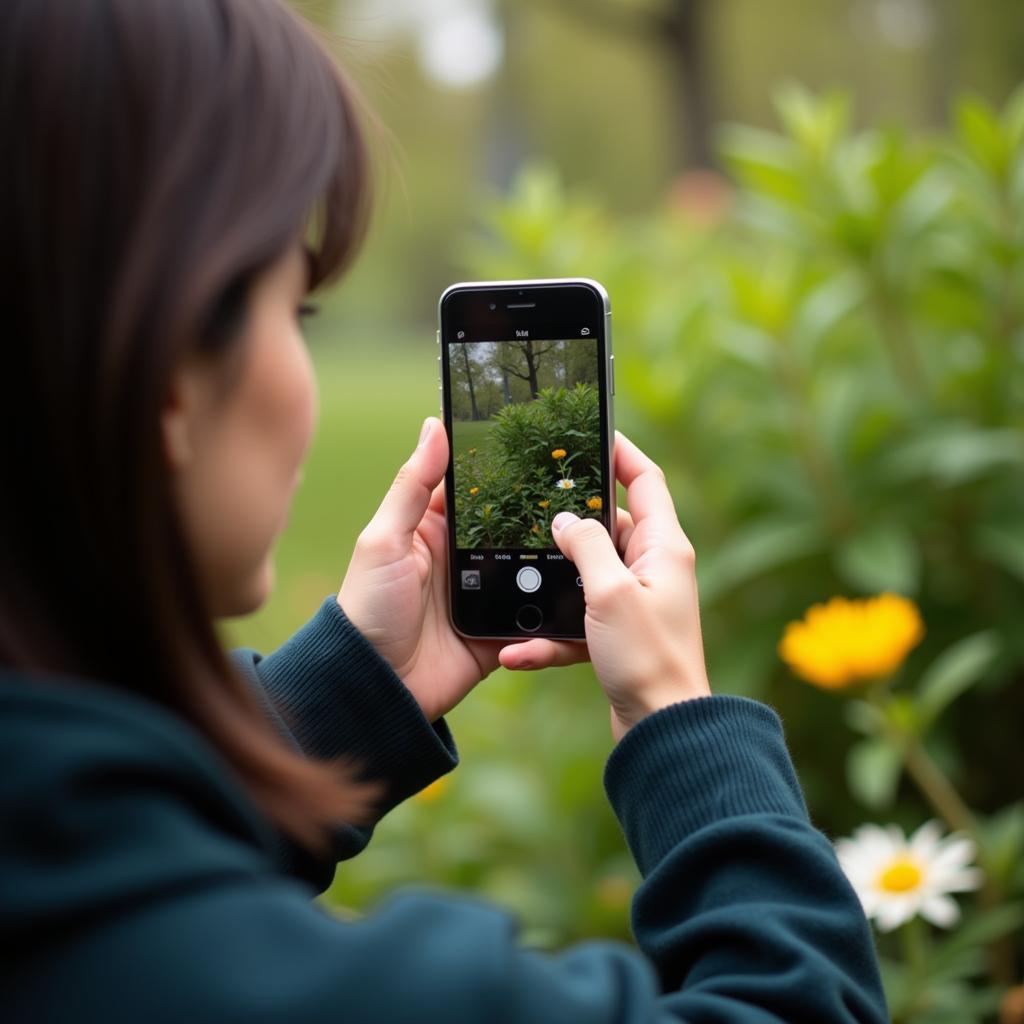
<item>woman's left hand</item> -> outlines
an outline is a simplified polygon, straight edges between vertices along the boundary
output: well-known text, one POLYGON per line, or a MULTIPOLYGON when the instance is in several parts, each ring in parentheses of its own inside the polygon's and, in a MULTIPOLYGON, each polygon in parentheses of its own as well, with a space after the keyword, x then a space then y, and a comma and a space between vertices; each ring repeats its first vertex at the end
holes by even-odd
POLYGON ((508 668, 540 668, 588 660, 585 643, 538 638, 520 641, 466 639, 454 631, 447 612, 448 563, 443 481, 449 451, 446 431, 437 417, 426 420, 418 447, 400 469, 372 520, 361 532, 337 599, 349 619, 389 663, 419 703, 431 723, 451 710, 470 690, 500 664, 508 668))

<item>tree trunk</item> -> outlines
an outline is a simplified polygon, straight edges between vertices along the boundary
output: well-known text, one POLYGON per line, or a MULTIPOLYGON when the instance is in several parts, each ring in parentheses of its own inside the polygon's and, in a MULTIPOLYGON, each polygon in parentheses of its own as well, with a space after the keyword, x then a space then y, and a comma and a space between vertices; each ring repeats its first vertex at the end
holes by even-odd
POLYGON ((713 136, 712 89, 705 46, 708 5, 702 0, 676 0, 666 18, 664 40, 667 46, 676 109, 680 116, 676 160, 678 167, 713 169, 717 167, 713 136))
POLYGON ((538 396, 537 358, 535 356, 532 341, 525 341, 524 352, 526 357, 528 380, 531 400, 535 400, 538 396))
POLYGON ((461 347, 465 363, 465 369, 467 377, 471 403, 471 417, 474 422, 481 418, 477 407, 470 363, 468 356, 467 346, 464 343, 461 347))

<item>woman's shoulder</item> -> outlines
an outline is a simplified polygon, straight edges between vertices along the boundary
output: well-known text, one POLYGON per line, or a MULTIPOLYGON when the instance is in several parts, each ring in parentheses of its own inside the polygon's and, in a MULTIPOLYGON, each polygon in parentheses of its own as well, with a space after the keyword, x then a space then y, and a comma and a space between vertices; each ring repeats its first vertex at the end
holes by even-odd
POLYGON ((246 797, 230 777, 227 762, 188 720, 155 701, 103 681, 59 675, 26 673, 0 667, 0 764, 21 775, 51 779, 90 766, 118 763, 165 767, 169 775, 184 778, 202 776, 206 783, 212 783, 229 799, 246 797))
POLYGON ((215 749, 186 721, 152 701, 99 682, 0 671, 0 830, 0 870, 6 890, 0 931, 26 935, 66 922, 66 917, 88 915, 184 879, 193 869, 261 873, 272 870, 276 834, 245 793, 215 749))

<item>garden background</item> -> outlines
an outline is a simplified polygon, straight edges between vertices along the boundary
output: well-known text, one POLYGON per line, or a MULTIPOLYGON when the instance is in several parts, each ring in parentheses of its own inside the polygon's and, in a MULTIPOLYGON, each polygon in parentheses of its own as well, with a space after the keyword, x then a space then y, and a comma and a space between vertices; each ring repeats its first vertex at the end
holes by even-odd
MULTIPOLYGON (((1024 966, 1024 110, 1024 20, 1011 0, 591 0, 325 2, 295 5, 344 40, 340 53, 381 120, 379 212, 364 257, 309 328, 322 396, 318 437, 277 558, 278 590, 263 612, 230 628, 230 640, 270 650, 337 588, 355 540, 436 404, 435 299, 448 282, 468 278, 588 275, 611 292, 617 372, 616 423, 665 467, 681 519, 696 548, 710 679, 715 690, 765 699, 780 711, 815 822, 835 839, 870 821, 911 830, 932 817, 974 835, 986 887, 956 897, 964 917, 950 930, 916 924, 878 936, 895 1019, 966 1024, 1008 1012, 1024 966), (919 608, 925 634, 879 685, 830 689, 799 679, 778 656, 785 626, 830 597, 862 598, 886 592, 904 595, 919 608)), ((610 742, 606 703, 586 666, 517 676, 499 670, 449 716, 463 762, 452 776, 387 816, 366 853, 342 866, 326 900, 341 913, 361 912, 398 884, 468 889, 516 911, 528 941, 555 947, 591 935, 628 938, 628 901, 638 879, 600 785, 610 742)))

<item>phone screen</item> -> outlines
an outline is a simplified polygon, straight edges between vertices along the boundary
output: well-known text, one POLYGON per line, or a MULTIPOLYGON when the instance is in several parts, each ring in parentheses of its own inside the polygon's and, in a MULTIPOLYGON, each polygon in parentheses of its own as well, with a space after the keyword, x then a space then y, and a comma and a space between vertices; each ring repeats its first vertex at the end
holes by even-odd
POLYGON ((445 414, 452 454, 447 482, 453 619, 458 629, 476 636, 582 636, 583 602, 582 582, 574 565, 556 548, 550 522, 562 510, 597 519, 610 528, 610 436, 609 367, 606 306, 597 292, 567 284, 530 289, 493 287, 472 301, 442 307, 441 356, 445 414))

